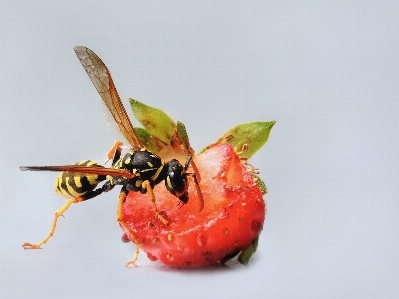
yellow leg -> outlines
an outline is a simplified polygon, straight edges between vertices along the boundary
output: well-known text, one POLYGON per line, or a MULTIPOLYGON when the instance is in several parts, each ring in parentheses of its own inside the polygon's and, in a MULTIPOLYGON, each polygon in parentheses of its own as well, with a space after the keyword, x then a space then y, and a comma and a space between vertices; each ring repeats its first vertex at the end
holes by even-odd
POLYGON ((142 183, 142 187, 144 187, 147 191, 151 201, 152 201, 153 208, 156 216, 163 224, 167 225, 168 223, 168 221, 162 217, 158 211, 157 206, 156 208, 155 197, 152 188, 149 182, 150 181, 145 181, 142 183))
POLYGON ((36 249, 40 248, 43 244, 46 244, 49 239, 53 236, 56 228, 58 218, 64 214, 65 212, 72 204, 81 202, 84 199, 81 197, 76 197, 76 198, 68 200, 65 205, 64 205, 59 209, 55 212, 55 216, 53 222, 50 232, 44 240, 39 243, 35 244, 27 243, 22 244, 23 249, 36 249))
POLYGON ((118 207, 117 216, 117 220, 119 223, 125 230, 131 240, 136 244, 136 248, 134 257, 132 261, 127 262, 125 266, 128 267, 129 265, 138 266, 135 264, 138 258, 139 252, 139 243, 137 239, 134 234, 126 223, 124 223, 122 219, 123 217, 123 204, 127 196, 125 192, 121 192, 119 196, 118 207))
POLYGON ((121 146, 123 146, 123 143, 120 141, 115 141, 113 147, 106 154, 108 159, 106 160, 105 164, 110 160, 114 158, 115 154, 116 150, 117 151, 121 152, 121 146))

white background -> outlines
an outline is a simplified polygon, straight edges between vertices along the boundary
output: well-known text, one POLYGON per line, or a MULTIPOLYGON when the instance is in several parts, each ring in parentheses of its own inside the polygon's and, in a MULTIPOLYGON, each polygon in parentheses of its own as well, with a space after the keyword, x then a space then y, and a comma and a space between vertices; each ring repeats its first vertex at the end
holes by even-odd
POLYGON ((395 1, 95 1, 59 2, 55 1, 0 1, 0 130, 1 134, 0 227, 0 298, 340 298, 399 298, 399 260, 398 139, 399 117, 397 101, 399 94, 399 2, 395 1), (22 242, 38 242, 48 233, 55 210, 65 202, 52 191, 55 174, 20 172, 17 166, 69 164, 84 159, 104 160, 104 155, 115 139, 107 128, 99 97, 72 50, 75 45, 84 45, 95 51, 107 63, 124 103, 131 97, 166 111, 175 119, 185 122, 194 148, 198 150, 214 141, 228 129, 237 124, 257 120, 277 120, 266 146, 250 161, 260 169, 269 190, 267 196, 268 212, 258 251, 247 268, 236 265, 227 268, 184 271, 166 268, 150 261, 141 252, 136 270, 124 268, 124 263, 132 258, 134 247, 120 241, 121 231, 115 219, 118 190, 72 207, 60 221, 54 238, 40 250, 22 250, 22 242))

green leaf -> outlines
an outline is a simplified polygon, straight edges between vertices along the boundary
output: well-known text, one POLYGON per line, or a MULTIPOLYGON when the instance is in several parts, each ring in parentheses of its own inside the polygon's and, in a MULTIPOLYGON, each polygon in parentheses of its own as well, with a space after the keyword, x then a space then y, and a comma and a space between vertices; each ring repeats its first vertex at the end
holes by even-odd
POLYGON ((184 124, 182 122, 178 121, 177 124, 177 134, 180 140, 186 149, 186 150, 190 151, 191 149, 191 148, 188 135, 184 124))
POLYGON ((246 247, 242 250, 238 258, 238 262, 244 265, 248 265, 249 261, 254 253, 256 252, 258 245, 259 236, 258 236, 246 247))
POLYGON ((263 196, 264 195, 268 192, 268 191, 266 186, 264 182, 258 175, 252 174, 252 175, 256 181, 257 185, 261 191, 263 196))
POLYGON ((218 140, 215 144, 225 143, 230 144, 236 149, 239 156, 243 158, 250 158, 265 144, 268 139, 271 130, 276 121, 263 122, 257 121, 259 122, 252 122, 238 125, 227 132, 221 137, 218 140), (242 148, 246 145, 247 149, 242 148))
POLYGON ((129 99, 133 114, 135 117, 144 127, 147 130, 148 134, 160 140, 166 145, 170 145, 170 142, 174 134, 174 130, 176 126, 175 122, 164 112, 161 110, 144 104, 138 101, 133 99, 129 99))
POLYGON ((220 262, 222 265, 226 263, 227 262, 232 259, 240 253, 241 249, 236 249, 238 250, 231 251, 226 254, 227 255, 222 258, 221 258, 220 262))
POLYGON ((163 142, 162 142, 158 139, 155 138, 151 136, 146 129, 142 128, 135 128, 136 133, 142 142, 145 147, 150 151, 154 153, 158 153, 163 147, 163 142))

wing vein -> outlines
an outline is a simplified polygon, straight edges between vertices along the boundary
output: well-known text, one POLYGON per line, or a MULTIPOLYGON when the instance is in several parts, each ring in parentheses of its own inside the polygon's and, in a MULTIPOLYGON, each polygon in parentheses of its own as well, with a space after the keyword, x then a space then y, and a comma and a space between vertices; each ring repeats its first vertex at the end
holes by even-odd
POLYGON ((119 130, 134 149, 136 150, 144 147, 141 141, 138 137, 127 113, 114 84, 110 72, 103 62, 94 52, 87 48, 82 46, 76 46, 74 49, 77 56, 107 108, 111 114, 119 130))

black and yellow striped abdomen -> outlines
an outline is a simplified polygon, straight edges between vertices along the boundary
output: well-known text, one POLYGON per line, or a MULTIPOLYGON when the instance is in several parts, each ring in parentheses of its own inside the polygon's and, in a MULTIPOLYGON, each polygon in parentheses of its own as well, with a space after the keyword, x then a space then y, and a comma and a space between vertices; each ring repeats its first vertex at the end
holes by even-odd
MULTIPOLYGON (((54 185, 55 193, 63 197, 68 198, 74 198, 85 194, 95 189, 99 183, 105 180, 107 176, 101 175, 96 175, 92 174, 88 175, 73 175, 66 172, 62 172, 57 178, 54 185)), ((89 160, 84 160, 74 164, 75 165, 81 165, 99 167, 103 167, 98 162, 89 160)))

